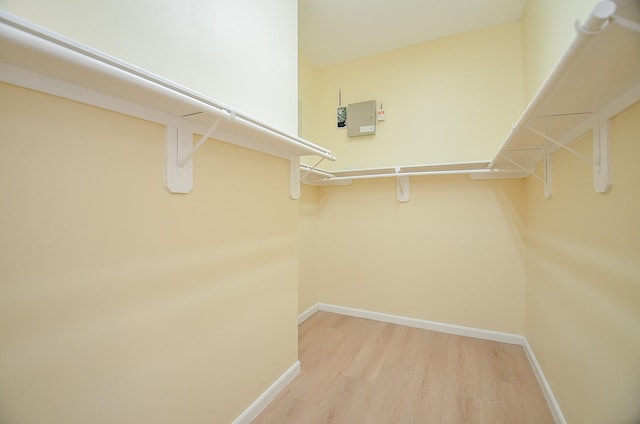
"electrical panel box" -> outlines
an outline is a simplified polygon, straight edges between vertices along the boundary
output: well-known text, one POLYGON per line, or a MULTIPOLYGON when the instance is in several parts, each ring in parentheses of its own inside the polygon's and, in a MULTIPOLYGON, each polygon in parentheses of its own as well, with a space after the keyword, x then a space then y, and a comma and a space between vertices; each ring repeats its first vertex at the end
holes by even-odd
POLYGON ((347 106, 347 114, 348 118, 347 122, 348 136, 359 136, 375 134, 376 128, 376 118, 377 114, 376 109, 376 101, 374 100, 350 104, 347 106))

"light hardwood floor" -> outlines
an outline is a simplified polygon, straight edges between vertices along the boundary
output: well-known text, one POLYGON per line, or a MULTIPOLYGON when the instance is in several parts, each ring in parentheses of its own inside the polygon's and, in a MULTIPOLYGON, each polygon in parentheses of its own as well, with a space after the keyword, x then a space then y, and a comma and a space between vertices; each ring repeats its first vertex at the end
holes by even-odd
POLYGON ((301 374, 254 420, 252 424, 385 423, 436 423, 440 424, 481 423, 526 423, 545 424, 554 422, 539 386, 522 347, 334 314, 320 311, 299 326, 299 358, 301 362, 301 374))

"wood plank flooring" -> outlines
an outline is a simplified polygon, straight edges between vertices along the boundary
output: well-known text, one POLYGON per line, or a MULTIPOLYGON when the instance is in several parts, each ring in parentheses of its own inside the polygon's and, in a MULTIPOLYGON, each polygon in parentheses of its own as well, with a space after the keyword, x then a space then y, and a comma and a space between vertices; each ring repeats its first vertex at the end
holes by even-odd
POLYGON ((425 423, 452 424, 469 423, 550 424, 554 422, 540 388, 522 347, 334 314, 320 311, 299 326, 299 358, 301 362, 301 374, 254 420, 252 424, 385 423, 425 423))

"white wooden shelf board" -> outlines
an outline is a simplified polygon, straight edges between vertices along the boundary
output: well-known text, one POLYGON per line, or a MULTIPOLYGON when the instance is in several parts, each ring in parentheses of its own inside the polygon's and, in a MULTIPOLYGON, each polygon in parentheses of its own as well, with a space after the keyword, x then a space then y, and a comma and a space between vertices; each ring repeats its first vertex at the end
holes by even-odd
MULTIPOLYGON (((184 146, 191 143, 190 133, 204 134, 215 124, 215 130, 209 133, 212 138, 287 159, 292 159, 308 155, 315 155, 331 160, 336 160, 329 150, 309 141, 283 131, 235 109, 166 79, 14 16, 0 10, 0 81, 67 98, 133 116, 166 125, 168 132, 185 134, 189 137, 188 143, 172 140, 184 146), (177 131, 178 126, 190 131, 177 131)), ((168 145, 171 139, 168 135, 168 145)), ((183 168, 184 164, 176 167, 183 168)))
POLYGON ((489 167, 502 169, 515 168, 512 161, 528 169, 533 169, 536 163, 545 158, 546 153, 562 148, 535 133, 532 128, 564 145, 571 143, 578 137, 596 128, 600 119, 609 119, 640 99, 640 32, 632 27, 640 18, 640 6, 635 2, 620 2, 613 5, 609 0, 598 4, 583 26, 576 25, 577 35, 572 44, 523 113, 489 167), (599 20, 601 28, 594 31, 585 30, 584 26, 599 20), (597 16, 602 10, 609 8, 616 9, 611 16, 597 16))

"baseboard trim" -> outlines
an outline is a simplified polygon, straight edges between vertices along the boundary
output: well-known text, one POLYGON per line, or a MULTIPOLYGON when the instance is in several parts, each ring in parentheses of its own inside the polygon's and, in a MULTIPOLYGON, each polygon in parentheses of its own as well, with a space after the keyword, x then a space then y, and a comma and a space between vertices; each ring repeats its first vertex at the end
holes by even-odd
POLYGON ((320 304, 315 304, 305 311, 301 313, 298 317, 298 324, 300 324, 317 312, 318 312, 320 304))
POLYGON ((250 424, 273 400, 300 372, 300 362, 297 361, 280 377, 248 408, 235 420, 234 420, 232 424, 250 424))
POLYGON ((531 347, 525 337, 523 347, 541 388, 556 424, 567 424, 559 405, 542 371, 542 369, 535 356, 531 347))
POLYGON ((318 310, 330 312, 356 317, 369 319, 396 324, 417 328, 481 339, 511 344, 524 345, 525 340, 523 335, 493 331, 443 323, 377 312, 351 308, 328 304, 318 303, 318 310))
POLYGON ((437 322, 400 316, 389 314, 322 303, 318 303, 299 315, 298 320, 300 324, 319 311, 324 311, 344 315, 368 319, 445 333, 523 346, 525 352, 539 383, 556 424, 567 424, 556 399, 528 342, 524 336, 516 334, 500 332, 437 322))

